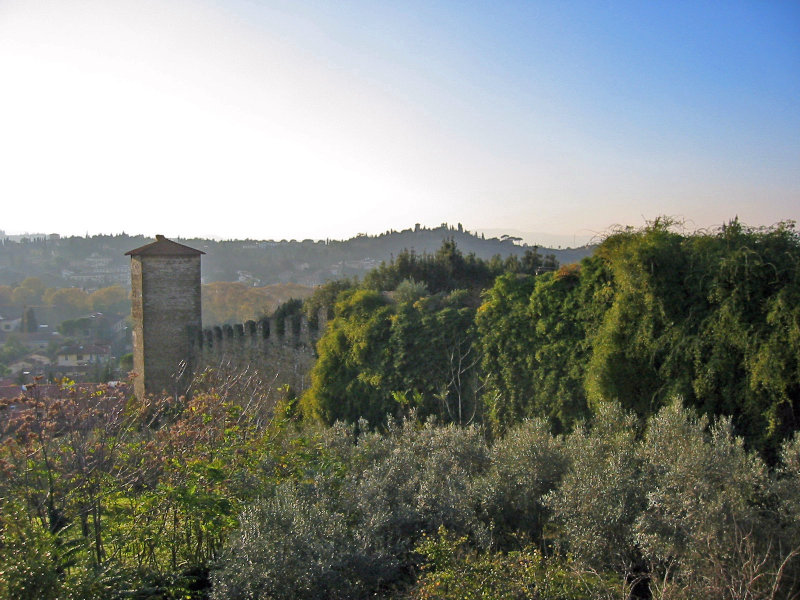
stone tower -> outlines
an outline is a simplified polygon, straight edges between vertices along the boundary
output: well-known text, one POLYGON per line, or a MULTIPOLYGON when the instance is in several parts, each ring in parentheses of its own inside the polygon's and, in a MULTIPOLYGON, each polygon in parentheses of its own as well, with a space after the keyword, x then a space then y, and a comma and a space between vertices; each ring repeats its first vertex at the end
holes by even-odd
POLYGON ((176 396, 185 393, 192 378, 191 337, 201 330, 201 256, 203 252, 169 240, 158 234, 155 242, 127 252, 131 260, 133 340, 135 381, 134 386, 136 395, 141 398, 146 394, 165 392, 176 396))

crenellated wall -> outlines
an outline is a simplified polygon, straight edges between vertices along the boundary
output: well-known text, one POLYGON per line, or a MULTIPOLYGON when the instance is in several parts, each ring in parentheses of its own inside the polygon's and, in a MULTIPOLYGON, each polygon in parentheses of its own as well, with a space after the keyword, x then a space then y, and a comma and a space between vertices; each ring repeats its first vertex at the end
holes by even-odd
POLYGON ((194 376, 207 367, 215 368, 226 376, 245 373, 258 376, 268 387, 267 392, 289 384, 298 395, 309 386, 309 375, 316 359, 316 343, 327 325, 327 309, 320 310, 316 327, 311 328, 308 320, 300 315, 289 316, 279 322, 274 318, 202 329, 201 280, 201 251, 157 235, 156 241, 126 253, 131 259, 132 303, 135 385, 136 393, 140 398, 165 391, 177 397, 191 391, 194 376))
POLYGON ((198 371, 206 367, 218 367, 223 364, 226 368, 245 369, 256 372, 276 389, 283 385, 290 385, 298 395, 310 385, 309 375, 316 358, 316 343, 323 333, 327 323, 325 309, 320 312, 318 328, 313 328, 305 317, 287 317, 281 323, 272 317, 256 321, 251 320, 241 324, 216 326, 204 329, 192 328, 189 333, 192 362, 198 371))

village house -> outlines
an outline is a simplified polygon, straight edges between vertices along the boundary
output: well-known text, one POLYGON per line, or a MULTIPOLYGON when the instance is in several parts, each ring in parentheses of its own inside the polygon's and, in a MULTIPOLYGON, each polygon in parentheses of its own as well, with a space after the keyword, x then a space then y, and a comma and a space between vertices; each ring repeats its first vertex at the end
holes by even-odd
POLYGON ((22 321, 21 317, 15 318, 8 318, 0 315, 0 331, 5 332, 9 332, 16 331, 20 326, 22 321))
POLYGON ((6 365, 12 375, 27 372, 33 375, 43 375, 51 364, 51 360, 46 356, 38 354, 32 354, 6 365))
POLYGON ((88 374, 92 369, 105 367, 109 362, 111 357, 109 347, 103 345, 83 344, 70 344, 61 348, 57 353, 57 358, 53 370, 62 376, 77 377, 88 374))

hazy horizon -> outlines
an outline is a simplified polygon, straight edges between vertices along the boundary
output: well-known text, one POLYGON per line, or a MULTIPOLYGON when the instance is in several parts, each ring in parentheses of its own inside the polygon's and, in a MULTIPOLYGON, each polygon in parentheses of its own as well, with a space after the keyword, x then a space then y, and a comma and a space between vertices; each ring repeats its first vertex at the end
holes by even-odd
MULTIPOLYGON (((500 238, 504 236, 519 238, 519 244, 535 245, 551 248, 575 248, 600 243, 605 236, 628 226, 636 228, 645 226, 653 220, 649 220, 633 225, 619 223, 611 225, 604 230, 592 231, 586 230, 569 235, 560 235, 547 232, 527 231, 511 228, 463 228, 476 235, 484 234, 486 238, 500 238)), ((349 237, 337 237, 333 236, 315 237, 303 236, 291 238, 287 237, 227 237, 215 235, 182 235, 166 236, 178 239, 207 239, 217 241, 302 241, 308 239, 315 241, 333 240, 344 241, 364 234, 375 237, 379 236, 389 231, 400 232, 414 228, 417 223, 391 227, 382 231, 369 231, 361 232, 349 237)), ((11 238, 48 236, 54 234, 64 237, 81 237, 97 235, 114 235, 125 234, 133 237, 140 236, 155 238, 156 233, 151 234, 124 230, 84 232, 83 234, 68 234, 57 231, 48 232, 25 230, 10 231, 0 228, 5 236, 11 238)), ((673 219, 675 229, 686 233, 704 232, 722 227, 739 217, 735 216, 721 223, 706 227, 696 227, 693 223, 668 215, 660 215, 661 218, 673 219)), ((776 226, 780 223, 793 220, 782 220, 766 224, 754 224, 738 220, 747 227, 767 227, 776 226)), ((445 223, 435 224, 420 223, 421 227, 429 229, 436 229, 445 223)), ((460 222, 445 222, 450 227, 456 227, 460 222)))
MULTIPOLYGON (((488 238, 499 238, 506 236, 520 238, 519 243, 530 245, 538 245, 544 247, 571 247, 575 248, 591 244, 598 241, 603 232, 569 236, 551 234, 544 232, 529 232, 513 229, 481 229, 467 230, 477 235, 484 234, 488 238)), ((141 235, 152 238, 155 234, 151 235, 129 231, 109 232, 86 232, 82 234, 63 234, 57 231, 46 232, 25 230, 19 231, 8 231, 0 228, 0 232, 7 238, 36 237, 45 237, 55 234, 65 237, 80 237, 98 235, 113 235, 124 234, 134 237, 141 235)), ((307 239, 318 241, 329 239, 343 241, 352 238, 335 238, 329 236, 325 238, 310 238, 306 237, 298 238, 228 238, 216 236, 172 236, 181 239, 207 239, 217 241, 226 241, 233 240, 244 241, 248 239, 259 241, 273 241, 290 240, 301 241, 307 239)), ((414 224, 410 226, 390 228, 393 232, 400 232, 414 228, 414 224)), ((423 228, 434 229, 442 225, 435 225, 420 224, 423 228)), ((374 237, 386 232, 360 232, 374 237)), ((457 223, 447 223, 448 226, 457 226, 457 223)))

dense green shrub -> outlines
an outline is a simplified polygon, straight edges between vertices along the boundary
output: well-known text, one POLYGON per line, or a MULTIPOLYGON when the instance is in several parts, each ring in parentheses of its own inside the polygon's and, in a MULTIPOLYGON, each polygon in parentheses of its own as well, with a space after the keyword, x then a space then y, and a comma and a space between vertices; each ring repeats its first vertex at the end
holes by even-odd
POLYGON ((511 429, 492 446, 490 453, 490 467, 478 481, 483 519, 490 524, 495 545, 503 549, 519 549, 520 544, 534 543, 542 549, 546 546, 544 529, 549 520, 550 514, 543 499, 559 485, 569 465, 562 438, 551 435, 548 423, 542 420, 523 421, 511 429))
POLYGON ((613 576, 603 577, 577 570, 571 561, 544 557, 539 550, 529 547, 507 553, 489 552, 476 552, 468 545, 466 537, 457 538, 441 528, 436 536, 425 536, 417 549, 427 561, 422 567, 422 574, 416 586, 411 590, 410 598, 414 600, 461 600, 465 599, 508 600, 593 600, 618 597, 620 589, 625 589, 619 580, 613 576))
MULTIPOLYGON (((722 581, 715 581, 715 565, 725 563, 742 573, 746 566, 734 564, 732 551, 745 539, 754 544, 753 551, 766 557, 770 545, 777 540, 773 518, 766 513, 769 482, 766 467, 758 456, 744 450, 742 439, 733 437, 730 419, 722 419, 709 428, 707 422, 675 402, 651 418, 641 450, 647 487, 647 504, 637 518, 634 528, 637 541, 652 571, 660 580, 668 574, 671 586, 692 587, 697 595, 709 597, 721 593, 722 581)), ((773 585, 763 578, 762 595, 773 585)))
POLYGON ((99 565, 92 561, 84 540, 73 535, 69 528, 53 533, 41 526, 37 519, 31 519, 23 508, 14 502, 2 499, 0 518, 0 598, 11 600, 103 600, 120 596, 135 584, 136 577, 115 560, 99 565))
POLYGON ((583 563, 597 570, 612 570, 625 576, 640 572, 642 568, 641 558, 634 536, 634 525, 645 504, 645 483, 642 479, 641 459, 638 455, 635 435, 637 428, 636 418, 613 402, 601 405, 591 425, 583 424, 565 438, 565 453, 569 460, 569 469, 558 487, 546 498, 546 506, 552 511, 557 543, 583 563))
POLYGON ((499 432, 524 417, 548 418, 555 431, 562 431, 608 400, 618 402, 644 420, 677 397, 707 416, 729 415, 735 431, 774 464, 782 441, 800 426, 800 238, 790 222, 763 229, 750 229, 735 221, 715 232, 679 233, 671 221, 659 219, 640 230, 626 229, 607 236, 594 255, 573 266, 527 280, 507 275, 496 278, 477 313, 478 343, 483 351, 485 376, 489 384, 484 395, 493 424, 499 432))
POLYGON ((357 542, 345 526, 344 517, 305 494, 290 481, 277 487, 272 497, 258 502, 244 511, 240 517, 239 529, 213 577, 214 587, 212 599, 272 598, 277 599, 351 598, 357 594, 356 586, 360 575, 355 567, 360 563, 357 542))
POLYGON ((394 427, 386 436, 371 435, 363 444, 362 469, 353 475, 344 486, 354 509, 363 533, 389 547, 397 556, 406 556, 423 532, 435 532, 441 525, 460 534, 469 534, 474 544, 485 545, 488 541, 485 528, 479 519, 476 479, 489 466, 489 452, 486 444, 478 429, 428 425, 418 428, 408 419, 403 425, 394 427))
POLYGON ((478 258, 472 254, 465 256, 459 251, 453 239, 446 239, 433 255, 425 254, 418 255, 413 251, 404 250, 388 263, 383 263, 364 277, 364 287, 378 291, 395 290, 405 279, 423 283, 431 293, 447 292, 457 289, 477 288, 482 289, 488 286, 493 278, 502 270, 502 264, 496 266, 492 263, 478 258))
POLYGON ((385 432, 370 431, 366 423, 287 432, 283 450, 264 462, 266 470, 283 473, 240 518, 240 525, 214 575, 215 598, 288 597, 537 598, 617 598, 626 593, 663 600, 698 598, 788 598, 797 580, 800 563, 792 551, 799 548, 800 440, 784 443, 782 462, 771 475, 762 459, 733 434, 729 418, 711 423, 675 400, 641 425, 634 414, 611 402, 599 405, 597 415, 566 435, 552 435, 545 420, 523 422, 489 445, 478 428, 417 424, 414 417, 389 425, 385 432))
POLYGON ((413 409, 423 418, 434 415, 443 420, 464 424, 471 423, 479 412, 477 369, 479 358, 474 345, 474 308, 468 294, 458 291, 417 298, 412 301, 397 302, 382 294, 365 288, 342 293, 333 319, 318 344, 319 358, 311 373, 312 384, 301 400, 305 416, 330 424, 338 420, 354 422, 363 417, 373 424, 382 423, 387 416, 399 417, 413 409))
POLYGON ((0 597, 24 600, 55 599, 62 595, 66 587, 65 576, 65 564, 59 551, 56 536, 29 521, 23 511, 9 503, 4 502, 2 529, 0 529, 0 597))
POLYGON ((272 597, 277 598, 364 598, 382 589, 410 584, 413 564, 417 561, 414 549, 423 534, 435 532, 441 525, 467 536, 480 547, 488 544, 487 530, 478 517, 474 479, 488 467, 488 448, 477 429, 433 426, 417 427, 410 419, 399 425, 391 426, 387 434, 363 433, 355 437, 350 429, 339 426, 316 438, 313 452, 321 459, 318 471, 306 473, 299 482, 279 484, 271 494, 241 515, 240 528, 214 576, 216 598, 272 597))

